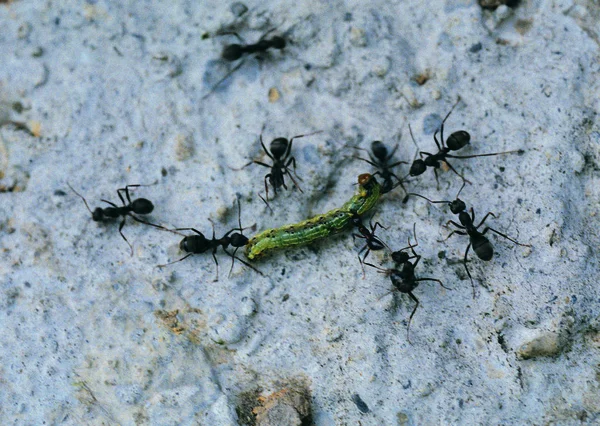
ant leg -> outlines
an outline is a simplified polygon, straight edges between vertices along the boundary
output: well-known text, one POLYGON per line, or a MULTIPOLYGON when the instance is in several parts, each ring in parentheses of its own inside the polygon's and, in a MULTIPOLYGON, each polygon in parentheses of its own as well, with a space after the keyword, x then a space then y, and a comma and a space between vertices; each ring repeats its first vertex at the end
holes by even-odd
MULTIPOLYGON (((286 167, 285 172, 291 179, 294 185, 299 189, 302 194, 303 192, 303 191, 299 185, 297 183, 292 175, 286 167)), ((284 188, 287 190, 285 183, 283 183, 284 188)))
POLYGON ((120 208, 117 205, 111 202, 104 199, 101 199, 101 201, 106 203, 116 208, 120 208))
POLYGON ((229 277, 231 277, 231 272, 232 274, 235 258, 235 254, 237 251, 239 247, 236 247, 232 255, 231 254, 232 260, 230 270, 228 276, 229 277))
POLYGON ((434 134, 434 140, 437 147, 439 151, 442 151, 444 147, 443 132, 443 123, 442 121, 441 127, 441 139, 442 141, 441 146, 437 138, 437 135, 440 130, 440 129, 437 129, 434 134))
POLYGON ((451 236, 455 234, 460 235, 469 235, 465 232, 456 230, 453 230, 446 238, 442 240, 437 240, 440 242, 444 242, 448 240, 451 236))
POLYGON ((248 164, 252 164, 252 163, 260 165, 268 168, 270 169, 274 166, 255 160, 248 164))
MULTIPOLYGON (((129 204, 133 203, 132 202, 130 197, 129 188, 136 188, 142 186, 149 186, 147 185, 134 184, 132 185, 126 185, 126 187, 125 188, 121 188, 117 190, 117 191, 119 195, 120 191, 124 191, 126 196, 126 198, 129 204)), ((123 201, 122 197, 121 200, 123 201)), ((125 205, 124 201, 123 204, 125 205)))
POLYGON ((358 254, 357 256, 359 260, 359 264, 360 263, 363 275, 363 281, 366 277, 366 275, 364 267, 364 260, 368 254, 369 252, 369 250, 367 250, 367 254, 361 260, 360 253, 363 251, 364 247, 358 254))
MULTIPOLYGON (((264 176, 264 184, 266 195, 266 199, 267 201, 268 202, 268 187, 267 180, 271 178, 272 174, 270 173, 264 176)), ((277 190, 274 186, 275 195, 277 194, 277 190)), ((267 205, 269 204, 267 202, 267 205)))
MULTIPOLYGON (((287 149, 288 155, 291 149, 292 142, 294 139, 310 136, 324 132, 321 130, 313 132, 311 132, 311 133, 293 136, 289 141, 288 150, 287 149)), ((285 158, 287 155, 284 155, 285 158)))
POLYGON ((122 232, 123 227, 124 227, 126 221, 126 217, 125 215, 119 227, 119 232, 122 237, 126 242, 129 246, 131 251, 131 256, 133 256, 133 248, 132 246, 122 232))
POLYGON ((460 177, 463 181, 463 182, 471 184, 473 183, 468 180, 462 175, 458 172, 456 170, 450 163, 445 160, 444 161, 452 171, 460 177))
POLYGON ((200 99, 204 100, 210 96, 216 89, 222 83, 226 80, 244 64, 246 60, 246 58, 245 58, 240 61, 240 63, 233 68, 222 78, 215 84, 214 84, 209 92, 200 99))
POLYGON ((367 265, 374 268, 378 270, 379 273, 388 273, 388 270, 375 265, 368 262, 365 262, 364 265, 367 265))
POLYGON ((480 157, 493 156, 505 154, 516 153, 520 154, 524 153, 524 150, 520 149, 518 150, 513 150, 501 152, 493 153, 479 154, 473 155, 461 156, 447 155, 448 157, 455 158, 460 158, 462 159, 480 157))
MULTIPOLYGON (((117 193, 124 207, 126 204, 123 197, 121 193, 121 191, 125 191, 124 187, 119 189, 117 189, 117 193)), ((129 199, 128 193, 126 194, 129 202, 131 205, 131 201, 129 199)))
POLYGON ((183 231, 190 230, 198 234, 199 235, 203 236, 203 234, 199 231, 194 228, 175 228, 176 231, 183 231))
MULTIPOLYGON (((265 145, 264 144, 262 137, 262 132, 259 137, 261 145, 264 151, 267 155, 268 157, 274 161, 275 161, 274 157, 271 154, 267 149, 265 145)), ((270 167, 272 166, 268 166, 266 167, 270 167)))
POLYGON ((434 168, 434 173, 436 181, 436 185, 438 192, 440 189, 439 182, 438 171, 437 173, 437 168, 434 168))
POLYGON ((449 224, 451 224, 457 227, 458 228, 462 229, 466 229, 465 227, 459 224, 452 220, 450 220, 446 223, 445 227, 446 226, 449 224))
POLYGON ((434 281, 438 283, 444 288, 450 290, 452 290, 451 289, 443 285, 443 284, 440 280, 432 278, 421 278, 419 279, 414 280, 417 281, 434 281))
POLYGON ((496 218, 496 215, 494 213, 490 212, 489 211, 478 225, 477 225, 476 229, 480 227, 486 220, 489 216, 496 218))
POLYGON ((496 230, 492 228, 488 227, 486 227, 482 233, 481 235, 485 234, 488 230, 489 230, 516 244, 520 246, 531 247, 531 245, 529 244, 525 244, 519 243, 519 242, 496 230))
POLYGON ((420 151, 419 154, 420 158, 423 158, 423 155, 428 156, 433 156, 433 154, 426 152, 420 151))
POLYGON ((410 325, 413 317, 419 305, 420 304, 418 299, 416 298, 412 292, 408 292, 409 297, 416 302, 416 304, 412 311, 410 316, 409 319, 407 327, 407 341, 411 344, 409 335, 410 329, 410 325))
MULTIPOLYGON (((212 282, 218 282, 219 272, 219 266, 218 261, 215 254, 215 250, 213 250, 212 255, 213 258, 215 262, 216 266, 216 279, 212 282)), ((213 237, 214 239, 214 234, 213 237)))
POLYGON ((398 161, 392 164, 387 166, 388 168, 392 168, 397 166, 401 164, 409 164, 408 162, 404 161, 398 161))
POLYGON ((296 164, 295 157, 291 157, 285 166, 286 168, 289 167, 290 164, 292 164, 293 168, 293 172, 297 179, 299 179, 301 182, 302 180, 296 173, 296 164))
POLYGON ((382 225, 378 222, 375 222, 374 226, 370 221, 371 232, 374 233, 378 226, 383 229, 386 230, 389 228, 382 225))
POLYGON ((463 257, 463 262, 464 266, 472 285, 473 297, 474 299, 476 296, 476 290, 475 285, 470 272, 467 266, 468 253, 471 246, 471 243, 469 243, 465 252, 464 259, 463 257))
POLYGON ((193 255, 193 253, 190 253, 188 254, 182 258, 176 261, 170 262, 166 264, 157 265, 158 268, 160 268, 177 263, 184 260, 193 255))
POLYGON ((246 43, 245 41, 238 33, 229 31, 225 31, 223 32, 219 32, 215 35, 221 36, 222 35, 234 35, 238 40, 239 41, 244 44, 246 43))
POLYGON ((261 41, 265 39, 267 35, 271 33, 276 30, 277 27, 273 28, 264 33, 259 39, 258 41, 260 42, 261 41))
MULTIPOLYGON (((361 160, 366 162, 374 167, 379 167, 379 165, 374 162, 363 158, 358 156, 353 156, 352 158, 361 160)), ((357 148, 356 146, 356 149, 363 149, 361 148, 357 148)), ((373 160, 372 158, 371 160, 373 160)))
POLYGON ((229 167, 231 170, 236 171, 240 171, 252 164, 253 164, 256 162, 253 160, 240 167, 241 168, 235 168, 229 167))
POLYGON ((274 213, 268 202, 258 193, 257 194, 259 197, 265 204, 271 212, 271 214, 275 214, 274 213))
MULTIPOLYGON (((390 160, 394 155, 399 146, 398 142, 394 147, 390 153, 386 158, 385 160, 386 162, 390 160)), ((390 168, 394 166, 388 166, 390 168)), ((396 165, 401 163, 399 162, 396 165)))
POLYGON ((421 258, 421 256, 416 254, 414 250, 414 249, 411 248, 411 249, 413 253, 416 258, 416 260, 414 264, 413 265, 413 269, 416 268, 416 267, 419 262, 421 258))
POLYGON ((141 219, 134 216, 131 214, 126 215, 130 217, 133 219, 138 222, 161 229, 169 231, 172 231, 160 225, 154 224, 141 219))
POLYGON ((259 270, 254 267, 242 259, 232 254, 228 251, 224 249, 223 250, 224 252, 233 258, 234 258, 242 263, 249 268, 253 270, 262 276, 264 276, 264 274, 259 270))

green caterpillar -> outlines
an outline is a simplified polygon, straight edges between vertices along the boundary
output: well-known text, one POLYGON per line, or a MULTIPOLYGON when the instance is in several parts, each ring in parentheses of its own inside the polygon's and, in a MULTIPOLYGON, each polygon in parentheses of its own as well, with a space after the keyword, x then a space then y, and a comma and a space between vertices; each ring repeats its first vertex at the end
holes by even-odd
POLYGON ((266 230, 250 239, 245 247, 245 254, 249 260, 254 260, 273 250, 306 244, 339 232, 348 226, 351 222, 351 218, 356 215, 361 215, 370 210, 378 200, 381 194, 381 187, 373 175, 367 174, 361 174, 358 178, 359 191, 340 208, 335 209, 296 224, 287 225, 282 227, 266 230))

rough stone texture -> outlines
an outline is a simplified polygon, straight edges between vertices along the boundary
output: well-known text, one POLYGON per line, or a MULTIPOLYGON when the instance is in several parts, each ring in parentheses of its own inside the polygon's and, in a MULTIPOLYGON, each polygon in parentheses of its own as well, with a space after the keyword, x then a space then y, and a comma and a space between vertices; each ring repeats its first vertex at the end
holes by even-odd
MULTIPOLYGON (((254 2, 241 7, 217 1, 147 2, 34 2, 19 0, 0 4, 0 246, 0 424, 71 424, 234 425, 240 394, 303 376, 310 385, 314 424, 597 424, 600 420, 600 288, 598 284, 600 231, 600 5, 585 0, 521 1, 518 7, 483 10, 476 1, 254 2), (350 158, 375 139, 398 147, 397 158, 411 161, 416 149, 407 131, 410 122, 420 150, 434 151, 433 132, 459 96, 462 100, 446 123, 446 136, 460 128, 471 132, 472 142, 460 155, 523 149, 525 154, 452 161, 471 182, 460 195, 481 219, 489 210, 498 215, 485 223, 533 247, 524 249, 488 232, 497 252, 489 263, 471 256, 470 266, 479 294, 475 300, 461 262, 468 239, 453 235, 442 227, 452 217, 445 207, 414 198, 404 205, 399 188, 382 199, 373 218, 389 228, 377 233, 393 250, 405 246, 415 222, 422 256, 416 276, 440 278, 451 291, 425 281, 414 292, 421 304, 412 321, 410 345, 405 328, 414 304, 406 295, 390 294, 390 279, 368 267, 365 280, 356 254, 364 242, 342 235, 312 246, 277 253, 256 264, 264 278, 237 262, 229 278, 230 259, 219 250, 220 280, 215 283, 214 263, 209 253, 160 269, 155 266, 180 258, 179 237, 128 220, 123 232, 134 246, 134 256, 118 233, 118 223, 94 224, 82 201, 66 186, 69 181, 95 208, 103 198, 119 203, 115 191, 127 184, 157 184, 137 189, 134 196, 151 199, 156 207, 149 220, 170 226, 193 227, 210 236, 212 218, 219 236, 237 225, 236 195, 242 198, 242 226, 256 225, 256 231, 305 219, 341 205, 353 192, 357 174, 373 170, 367 163, 350 158), (309 133, 322 132, 293 142, 303 194, 291 187, 271 202, 273 215, 259 198, 267 169, 255 165, 237 171, 252 158, 267 161, 258 141, 309 133), (210 96, 206 93, 232 66, 218 60, 223 44, 235 42, 235 36, 214 37, 217 31, 235 31, 252 43, 272 27, 290 41, 286 50, 250 58, 210 96)), ((440 173, 439 191, 431 171, 406 183, 409 189, 439 201, 454 198, 461 181, 452 172, 440 173)), ((370 253, 369 261, 387 268, 393 266, 388 254, 370 253)))

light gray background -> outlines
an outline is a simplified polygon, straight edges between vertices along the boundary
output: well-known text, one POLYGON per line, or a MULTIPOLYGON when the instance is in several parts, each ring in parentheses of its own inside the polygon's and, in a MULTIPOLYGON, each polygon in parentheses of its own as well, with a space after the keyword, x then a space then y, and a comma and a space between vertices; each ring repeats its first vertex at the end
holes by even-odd
MULTIPOLYGON (((260 388, 265 396, 295 381, 310 389, 315 425, 448 424, 596 424, 600 418, 600 294, 598 285, 600 186, 599 68, 600 6, 597 1, 523 1, 518 8, 484 12, 474 1, 335 1, 248 3, 249 12, 236 18, 227 2, 16 1, 0 5, 0 144, 0 424, 234 425, 243 394, 260 388), (228 278, 229 258, 220 252, 220 281, 214 282, 215 266, 209 253, 160 270, 155 265, 180 258, 179 237, 129 221, 123 231, 134 246, 133 258, 118 233, 118 223, 96 224, 66 183, 70 182, 95 208, 103 198, 118 202, 115 191, 126 184, 158 182, 135 193, 156 203, 150 220, 170 226, 192 226, 209 235, 211 217, 220 235, 237 224, 236 195, 242 198, 242 224, 262 229, 299 221, 342 205, 353 193, 357 174, 374 171, 368 164, 348 158, 377 138, 392 146, 399 142, 398 159, 411 160, 416 149, 407 132, 410 122, 421 150, 434 151, 432 133, 459 95, 463 99, 447 122, 447 133, 465 128, 473 137, 464 155, 522 148, 527 153, 452 162, 473 182, 460 195, 480 218, 489 210, 499 215, 487 224, 533 246, 531 250, 492 236, 497 255, 488 263, 471 256, 470 266, 480 295, 475 300, 461 262, 468 238, 457 236, 439 243, 449 232, 441 226, 452 217, 447 208, 415 198, 404 205, 400 189, 382 198, 374 217, 389 228, 377 234, 393 249, 404 247, 415 222, 422 259, 416 275, 440 278, 452 291, 425 282, 414 291, 421 303, 410 328, 412 345, 407 342, 406 323, 414 304, 406 295, 388 294, 392 282, 369 267, 364 278, 356 255, 362 244, 346 234, 309 247, 280 252, 256 264, 264 278, 237 263, 228 278), (264 125, 264 141, 322 130, 319 134, 293 142, 303 191, 285 190, 271 203, 273 216, 259 199, 267 169, 257 166, 233 170, 262 155, 258 137, 264 125), (291 41, 287 49, 250 59, 214 93, 202 99, 227 68, 216 59, 231 36, 213 37, 217 31, 235 30, 251 43, 274 26, 291 41), (357 393, 371 411, 363 414, 351 398, 357 393), (18 129, 7 121, 25 122, 39 137, 18 129), (277 89, 280 99, 269 103, 270 88, 277 89), (430 78, 421 86, 414 80, 423 74, 430 78)), ((412 190, 435 199, 452 199, 461 184, 453 173, 441 173, 438 192, 432 171, 406 184, 412 190)), ((388 254, 370 254, 370 261, 392 267, 388 254)))

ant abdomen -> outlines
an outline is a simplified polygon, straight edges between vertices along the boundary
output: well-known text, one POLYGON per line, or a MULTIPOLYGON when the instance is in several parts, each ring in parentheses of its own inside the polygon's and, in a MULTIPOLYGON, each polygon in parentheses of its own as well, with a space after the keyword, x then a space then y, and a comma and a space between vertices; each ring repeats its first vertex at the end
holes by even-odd
POLYGON ((190 253, 202 253, 208 250, 208 246, 207 244, 208 240, 202 235, 192 235, 186 237, 181 240, 180 245, 180 250, 190 253))
POLYGON ((276 49, 282 49, 286 47, 286 41, 283 37, 277 36, 273 36, 270 41, 270 46, 276 49))
POLYGON ((483 236, 481 236, 472 239, 473 249, 478 257, 484 261, 488 261, 492 259, 494 252, 493 246, 487 238, 483 236))
POLYGON ((131 205, 133 211, 138 214, 148 214, 152 212, 154 208, 152 202, 148 200, 143 198, 139 198, 134 200, 131 205))
POLYGON ((470 143, 470 135, 467 131, 461 130, 453 133, 446 139, 446 144, 449 149, 453 151, 459 150, 470 143))
POLYGON ((424 173, 427 169, 427 165, 426 165, 424 160, 420 159, 416 159, 413 163, 410 168, 409 175, 415 177, 413 176, 418 176, 424 173))
POLYGON ((384 160, 388 155, 388 150, 384 143, 381 141, 375 140, 377 141, 373 141, 371 145, 371 149, 376 158, 380 160, 384 160))
POLYGON ((230 44, 232 45, 227 45, 223 50, 221 57, 226 60, 229 61, 234 61, 238 59, 243 55, 244 51, 243 47, 239 44, 230 44))

